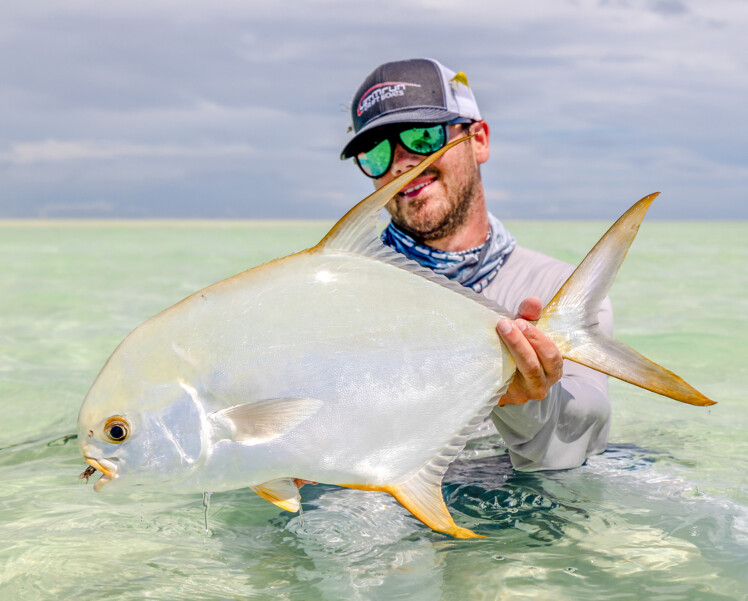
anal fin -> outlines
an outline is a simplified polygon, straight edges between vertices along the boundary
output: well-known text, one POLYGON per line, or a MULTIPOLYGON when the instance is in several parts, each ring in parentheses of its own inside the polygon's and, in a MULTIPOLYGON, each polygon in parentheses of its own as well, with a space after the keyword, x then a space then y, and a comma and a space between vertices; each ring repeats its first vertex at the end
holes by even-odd
POLYGON ((427 478, 420 472, 405 482, 393 485, 381 485, 349 484, 341 486, 354 489, 385 492, 391 495, 416 518, 433 530, 447 534, 455 538, 484 538, 468 529, 458 526, 454 521, 444 501, 441 489, 441 484, 427 478))
POLYGON ((298 512, 300 508, 300 496, 298 487, 292 478, 285 478, 266 482, 251 489, 259 495, 259 496, 280 508, 286 511, 293 512, 298 512))
POLYGON ((415 517, 431 529, 460 539, 475 538, 483 538, 483 536, 456 524, 448 510, 442 494, 442 481, 447 468, 464 447, 468 438, 484 420, 492 410, 497 402, 495 396, 490 396, 473 418, 466 423, 443 448, 419 469, 413 472, 402 481, 391 484, 339 484, 348 488, 363 490, 385 492, 392 496, 415 517))

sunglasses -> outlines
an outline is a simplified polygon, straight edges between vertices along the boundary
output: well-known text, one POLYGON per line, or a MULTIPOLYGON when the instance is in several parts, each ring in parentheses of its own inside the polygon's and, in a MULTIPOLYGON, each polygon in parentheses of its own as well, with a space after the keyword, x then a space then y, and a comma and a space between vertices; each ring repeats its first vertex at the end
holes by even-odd
POLYGON ((444 147, 448 140, 448 124, 440 124, 424 127, 413 127, 397 132, 392 132, 383 139, 377 139, 369 150, 357 153, 354 160, 364 174, 371 178, 379 178, 389 170, 393 161, 395 146, 399 143, 409 152, 420 155, 429 155, 444 147))

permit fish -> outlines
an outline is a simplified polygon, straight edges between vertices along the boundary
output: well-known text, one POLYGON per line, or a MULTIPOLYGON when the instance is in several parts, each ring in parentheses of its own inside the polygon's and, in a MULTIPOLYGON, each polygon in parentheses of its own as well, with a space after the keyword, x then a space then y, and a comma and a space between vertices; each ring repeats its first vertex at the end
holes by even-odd
MULTIPOLYGON (((376 218, 389 199, 462 138, 452 143, 358 203, 311 249, 261 265, 201 290, 139 325, 113 352, 86 395, 78 416, 78 443, 88 467, 83 477, 102 472, 94 487, 96 491, 143 487, 188 493, 217 492, 247 487, 285 511, 300 509, 299 482, 309 481, 389 493, 426 526, 459 539, 479 536, 454 522, 444 502, 440 485, 446 469, 497 402, 511 380, 516 367, 494 328, 506 312, 482 297, 385 247, 377 235, 376 218)), ((714 404, 680 378, 598 330, 597 312, 655 194, 638 201, 603 237, 543 311, 536 325, 556 342, 565 358, 694 406, 714 404)))

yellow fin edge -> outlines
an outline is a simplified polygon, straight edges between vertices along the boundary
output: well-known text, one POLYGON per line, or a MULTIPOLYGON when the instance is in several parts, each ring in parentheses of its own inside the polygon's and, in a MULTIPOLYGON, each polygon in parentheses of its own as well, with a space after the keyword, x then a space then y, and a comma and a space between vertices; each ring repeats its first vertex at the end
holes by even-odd
POLYGON ((484 536, 457 525, 450 514, 439 490, 439 499, 419 499, 410 494, 402 487, 395 485, 342 484, 339 485, 347 488, 367 491, 386 492, 392 496, 407 510, 420 521, 433 530, 447 534, 457 539, 484 538, 484 536))

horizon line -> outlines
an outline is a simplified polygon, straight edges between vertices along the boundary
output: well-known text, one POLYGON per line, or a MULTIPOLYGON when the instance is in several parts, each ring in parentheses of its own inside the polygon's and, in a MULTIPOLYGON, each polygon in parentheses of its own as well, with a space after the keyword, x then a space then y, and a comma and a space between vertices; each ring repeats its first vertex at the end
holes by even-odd
MULTIPOLYGON (((187 226, 204 227, 257 226, 267 227, 284 225, 288 226, 311 225, 331 225, 336 223, 336 219, 298 218, 213 218, 209 217, 189 218, 100 218, 96 217, 88 218, 0 218, 0 227, 39 227, 62 226, 72 227, 81 226, 89 227, 100 226, 187 227, 187 226)), ((510 223, 557 222, 560 223, 608 223, 610 219, 600 218, 564 218, 545 217, 541 218, 507 218, 501 220, 510 223)), ((693 218, 665 218, 652 215, 647 217, 647 221, 687 223, 748 223, 747 218, 719 218, 715 219, 693 218)))

